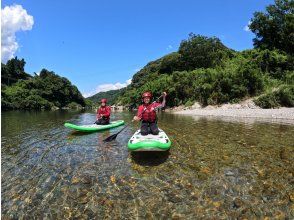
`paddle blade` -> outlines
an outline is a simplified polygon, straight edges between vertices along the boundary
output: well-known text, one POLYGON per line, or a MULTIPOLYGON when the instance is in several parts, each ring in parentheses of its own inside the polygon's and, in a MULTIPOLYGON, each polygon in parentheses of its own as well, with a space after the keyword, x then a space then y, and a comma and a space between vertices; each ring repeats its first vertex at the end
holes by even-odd
POLYGON ((103 140, 105 142, 110 142, 116 139, 116 138, 118 134, 113 134, 115 135, 112 135, 103 140))

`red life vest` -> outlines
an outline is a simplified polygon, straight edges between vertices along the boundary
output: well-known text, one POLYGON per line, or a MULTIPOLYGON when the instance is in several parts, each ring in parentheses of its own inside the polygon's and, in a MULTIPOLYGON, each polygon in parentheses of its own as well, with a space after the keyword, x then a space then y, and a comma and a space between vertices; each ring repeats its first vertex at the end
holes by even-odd
POLYGON ((104 119, 109 120, 111 111, 111 107, 109 106, 104 106, 106 107, 101 106, 97 111, 97 118, 100 118, 100 114, 103 114, 104 115, 104 119))
POLYGON ((159 103, 155 103, 150 105, 146 104, 148 105, 143 105, 139 106, 138 113, 138 117, 142 118, 143 121, 151 122, 155 122, 157 118, 156 111, 155 111, 151 108, 154 108, 162 104, 159 103))

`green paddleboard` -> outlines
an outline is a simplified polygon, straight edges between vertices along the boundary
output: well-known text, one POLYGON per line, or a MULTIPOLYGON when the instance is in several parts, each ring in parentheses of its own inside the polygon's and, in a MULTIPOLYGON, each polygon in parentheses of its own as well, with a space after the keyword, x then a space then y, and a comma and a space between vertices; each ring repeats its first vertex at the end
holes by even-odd
POLYGON ((159 133, 160 134, 156 135, 149 134, 145 136, 141 135, 140 130, 136 131, 134 135, 132 136, 128 142, 128 149, 131 151, 164 151, 169 150, 171 146, 171 142, 166 134, 163 130, 159 129, 159 133))
POLYGON ((86 125, 77 125, 69 123, 65 123, 64 125, 65 127, 79 131, 86 132, 93 132, 108 129, 116 127, 124 124, 124 121, 122 120, 116 120, 118 121, 113 121, 106 125, 98 125, 94 124, 86 125))

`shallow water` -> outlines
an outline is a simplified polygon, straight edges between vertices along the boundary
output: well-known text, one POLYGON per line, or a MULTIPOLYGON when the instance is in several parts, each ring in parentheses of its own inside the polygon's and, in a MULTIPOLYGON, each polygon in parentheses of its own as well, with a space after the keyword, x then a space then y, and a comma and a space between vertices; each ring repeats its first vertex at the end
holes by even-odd
MULTIPOLYGON (((136 154, 129 153, 126 146, 128 140, 138 127, 135 123, 128 128, 111 143, 102 143, 103 139, 118 131, 121 127, 106 131, 87 134, 73 132, 62 125, 66 121, 78 124, 94 123, 95 117, 94 112, 54 111, 56 112, 2 112, 2 145, 1 149, 2 183, 2 218, 13 219, 38 219, 42 218, 55 219, 87 218, 124 219, 195 219, 195 217, 207 219, 261 218, 266 217, 282 219, 294 217, 294 164, 294 125, 247 120, 235 121, 164 114, 159 115, 159 125, 169 136, 173 144, 171 150, 165 153, 148 154, 144 153, 136 154)), ((114 113, 113 120, 123 119, 128 123, 133 115, 128 112, 114 113)))

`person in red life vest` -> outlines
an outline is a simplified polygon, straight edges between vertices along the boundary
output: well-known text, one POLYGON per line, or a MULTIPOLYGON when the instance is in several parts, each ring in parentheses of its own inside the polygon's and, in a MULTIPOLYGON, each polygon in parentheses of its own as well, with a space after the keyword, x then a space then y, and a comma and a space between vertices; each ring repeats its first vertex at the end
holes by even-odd
POLYGON ((163 99, 162 103, 156 102, 150 103, 152 98, 152 93, 150 92, 144 92, 142 96, 143 102, 143 104, 139 106, 137 115, 135 116, 134 116, 133 120, 138 121, 142 120, 141 127, 141 134, 143 135, 147 135, 150 133, 154 135, 158 135, 159 131, 157 124, 157 120, 156 109, 158 108, 162 108, 165 106, 167 93, 165 91, 163 94, 163 99))
POLYGON ((111 111, 111 107, 106 105, 107 101, 107 99, 101 99, 101 104, 100 108, 97 111, 97 122, 96 120, 95 124, 100 125, 104 125, 109 124, 111 111))

